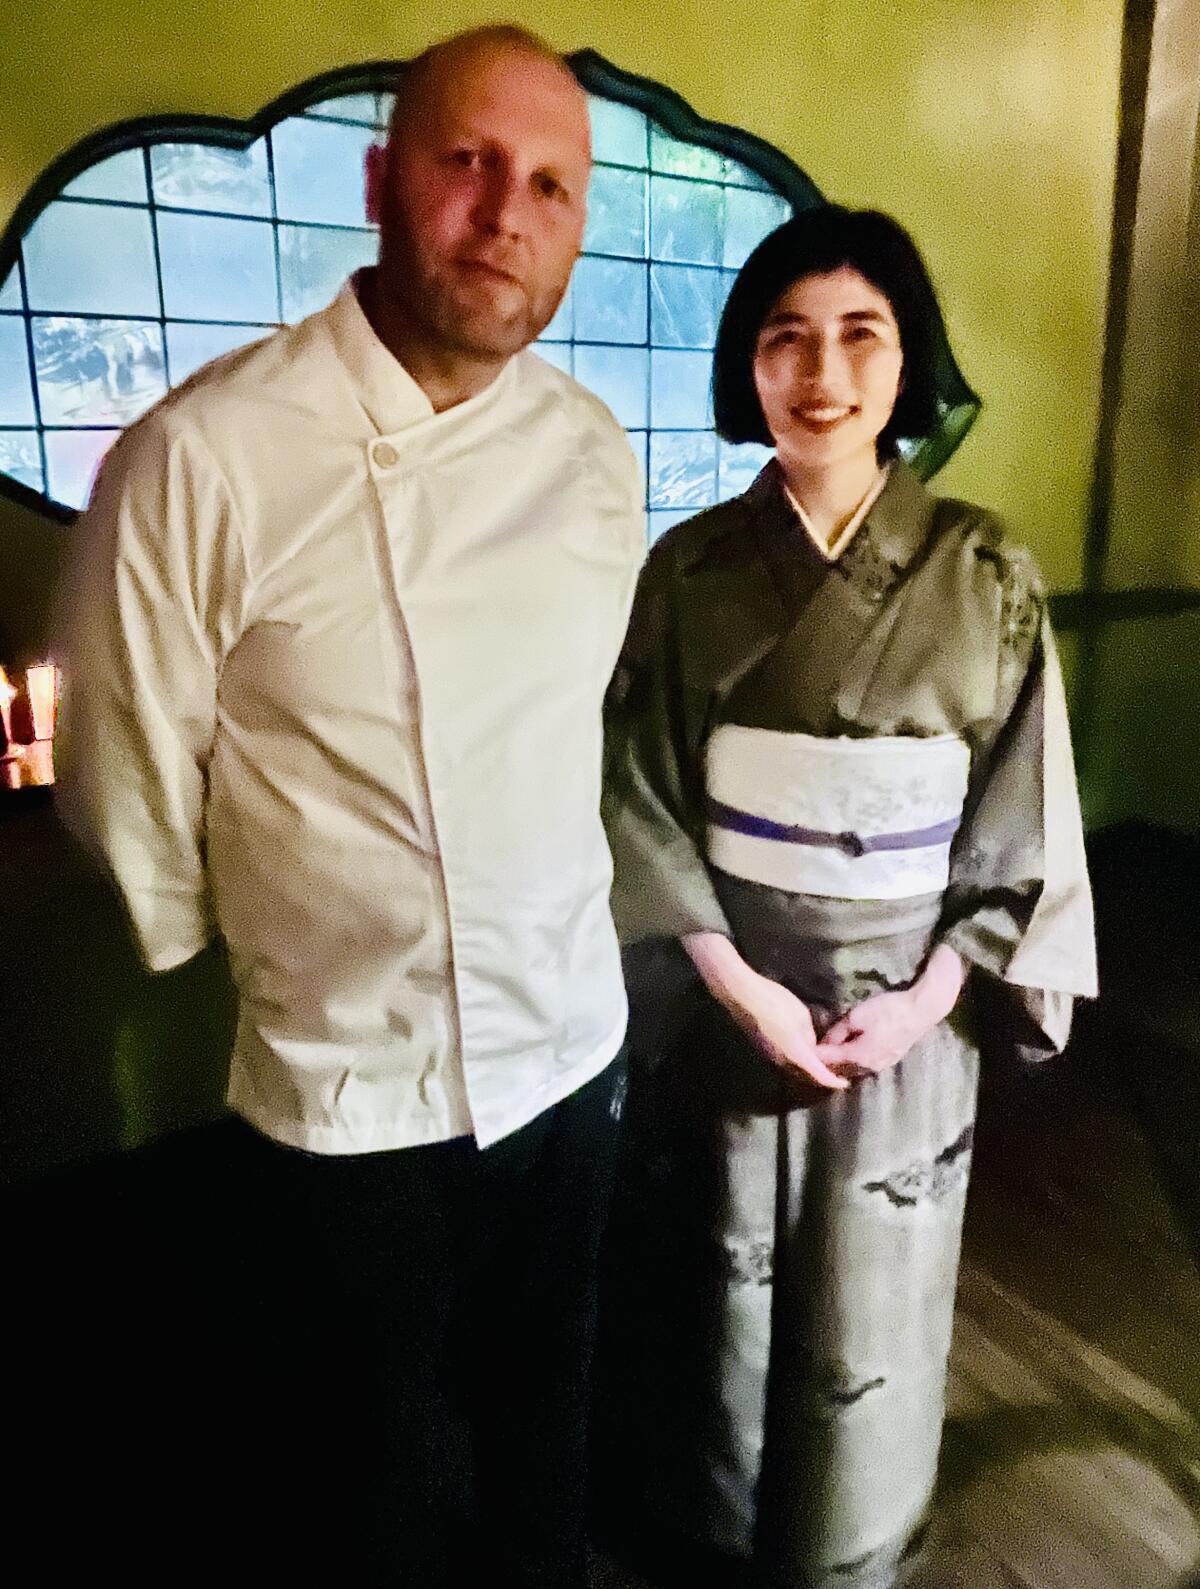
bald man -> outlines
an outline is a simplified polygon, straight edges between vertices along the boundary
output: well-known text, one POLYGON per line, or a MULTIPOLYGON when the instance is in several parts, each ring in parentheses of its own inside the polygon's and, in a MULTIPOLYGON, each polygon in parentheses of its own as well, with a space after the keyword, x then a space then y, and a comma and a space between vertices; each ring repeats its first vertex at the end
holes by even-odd
POLYGON ((273 1567, 331 1583, 448 1584, 583 1586, 584 1454, 596 1252, 608 1190, 626 1006, 608 900, 611 866, 599 818, 601 697, 618 652, 644 543, 638 470, 621 429, 601 403, 528 350, 560 304, 581 244, 590 161, 587 101, 564 62, 531 34, 509 27, 480 30, 432 48, 407 70, 387 142, 368 159, 368 206, 380 232, 379 264, 349 282, 329 309, 207 367, 126 433, 106 464, 78 540, 66 663, 72 686, 63 747, 63 811, 117 879, 148 966, 167 970, 223 936, 240 997, 228 1098, 237 1123, 226 1164, 247 1284, 235 1330, 240 1485, 231 1492, 273 1567))

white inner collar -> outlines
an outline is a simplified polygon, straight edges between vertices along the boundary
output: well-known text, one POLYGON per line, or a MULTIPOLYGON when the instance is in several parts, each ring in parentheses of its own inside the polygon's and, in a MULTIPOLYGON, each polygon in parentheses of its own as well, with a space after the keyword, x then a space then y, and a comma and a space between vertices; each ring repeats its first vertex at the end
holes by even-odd
POLYGON ((804 508, 784 480, 785 495, 810 540, 823 559, 832 563, 843 553, 864 521, 871 508, 877 500, 888 480, 890 469, 890 464, 883 467, 847 522, 832 541, 827 544, 816 531, 804 508))

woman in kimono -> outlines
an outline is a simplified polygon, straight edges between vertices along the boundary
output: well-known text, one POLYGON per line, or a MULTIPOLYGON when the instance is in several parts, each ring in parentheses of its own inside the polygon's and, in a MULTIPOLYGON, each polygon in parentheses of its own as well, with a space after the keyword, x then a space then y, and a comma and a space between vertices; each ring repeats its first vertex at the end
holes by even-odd
POLYGON ((681 1002, 669 954, 633 955, 628 1155, 611 1238, 612 1281, 601 1390, 602 1464, 646 1516, 747 1565, 749 1579, 802 1589, 885 1589, 898 1581, 924 1526, 935 1481, 980 1049, 1050 1055, 1066 1042, 1073 996, 1094 994, 1093 928, 1062 683, 1034 562, 985 509, 930 495, 897 452, 935 427, 934 359, 942 324, 931 284, 910 238, 887 216, 829 207, 802 213, 771 234, 748 259, 727 301, 715 353, 714 410, 722 438, 773 444, 776 456, 744 495, 674 527, 651 549, 611 697, 607 818, 615 862, 614 910, 627 943, 679 941, 698 977, 681 1002))

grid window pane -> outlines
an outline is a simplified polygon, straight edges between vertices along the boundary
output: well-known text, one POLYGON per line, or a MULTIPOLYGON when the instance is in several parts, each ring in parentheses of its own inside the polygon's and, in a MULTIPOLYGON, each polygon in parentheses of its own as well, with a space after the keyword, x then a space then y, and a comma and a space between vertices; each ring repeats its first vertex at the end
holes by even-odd
POLYGON ((270 181, 265 140, 261 139, 241 149, 191 143, 160 144, 151 148, 152 185, 156 204, 225 212, 242 215, 270 217, 271 211, 270 181))
POLYGON ((650 433, 649 495, 651 508, 694 509, 710 505, 716 501, 716 437, 708 431, 664 431, 650 433))
POLYGON ((25 321, 20 317, 0 317, 0 425, 32 425, 36 420, 30 376, 25 321))
POLYGON ((636 428, 647 426, 649 355, 645 348, 594 346, 579 343, 575 350, 575 377, 606 403, 623 426, 636 428))
POLYGON ((366 149, 377 140, 373 128, 295 118, 282 123, 271 132, 275 175, 276 211, 280 219, 362 227, 366 225, 364 171, 366 149))
MULTIPOLYGON (((23 241, 27 301, 15 265, 0 284, 0 439, 0 469, 74 507, 85 503, 95 465, 122 427, 205 363, 327 305, 354 270, 377 259, 378 238, 365 219, 363 159, 391 114, 393 95, 383 91, 335 95, 282 122, 243 149, 207 143, 205 132, 110 155, 79 176, 38 217, 23 241)), ((744 257, 790 210, 771 185, 743 163, 665 132, 640 109, 589 94, 594 159, 583 253, 562 304, 536 346, 540 355, 596 392, 623 424, 648 483, 652 534, 750 483, 767 450, 719 446, 710 428, 711 359, 721 307, 744 257)))
POLYGON ((645 113, 624 105, 592 95, 589 100, 593 156, 597 162, 607 162, 646 169, 648 160, 648 122, 645 113))
POLYGON ((593 253, 643 257, 645 253, 645 222, 646 178, 643 173, 599 166, 594 169, 588 192, 588 222, 584 240, 584 248, 593 253))
POLYGON ((726 163, 725 157, 713 150, 679 140, 652 124, 650 142, 650 164, 653 171, 714 180, 719 180, 724 176, 726 163))
POLYGON ((119 430, 95 430, 59 431, 49 430, 44 436, 48 474, 47 493, 55 500, 71 508, 83 508, 88 501, 101 460, 120 434, 119 430))
POLYGON ((162 212, 157 219, 166 313, 171 317, 220 320, 276 321, 278 314, 273 228, 266 222, 162 212))
POLYGON ((651 313, 651 340, 655 346, 707 349, 714 347, 723 285, 718 272, 689 267, 652 265, 650 269, 651 313))
POLYGON ((534 345, 536 353, 547 362, 567 374, 573 374, 574 349, 570 343, 555 343, 540 341, 534 345))
POLYGON ((651 254, 655 259, 717 264, 721 262, 725 189, 713 184, 683 181, 666 177, 652 176, 650 180, 651 254))
POLYGON ((308 117, 332 117, 373 126, 381 121, 379 98, 374 92, 341 96, 323 101, 310 107, 304 114, 308 117))
POLYGON ((145 204, 147 199, 144 155, 141 148, 122 152, 103 160, 82 173, 63 190, 63 196, 122 201, 145 204))
POLYGON ((194 371, 214 358, 259 339, 268 333, 268 328, 213 324, 168 323, 166 327, 166 345, 171 385, 175 386, 188 378, 194 371))
POLYGON ((47 207, 24 238, 23 248, 30 307, 55 312, 158 316, 160 307, 149 212, 58 200, 47 207))
POLYGON ((723 266, 738 269, 758 242, 791 216, 791 207, 787 201, 774 194, 729 188, 726 195, 723 266))
POLYGON ((280 225, 279 244, 284 320, 293 322, 324 307, 333 300, 346 278, 359 267, 373 263, 378 254, 378 239, 375 231, 280 225))
POLYGON ((730 183, 749 188, 771 192, 775 192, 770 183, 756 171, 734 160, 726 159, 725 180, 730 183))
POLYGON ((719 445, 718 500, 725 501, 746 491, 773 455, 771 448, 753 443, 737 445, 729 444, 722 441, 719 445))
POLYGON ((712 357, 709 353, 655 349, 652 355, 652 385, 651 424, 656 429, 710 428, 712 423, 710 407, 710 390, 712 371, 712 357))
POLYGON ((36 430, 24 430, 0 431, 0 472, 39 492, 45 491, 40 449, 36 430))
POLYGON ((556 342, 572 340, 574 332, 573 301, 574 289, 574 275, 553 318, 542 333, 542 340, 556 342))
POLYGON ((585 257, 577 264, 574 283, 574 335, 581 339, 622 343, 644 343, 646 339, 646 270, 642 264, 601 258, 585 257))
POLYGON ((33 317, 32 328, 36 376, 43 424, 53 425, 128 425, 167 392, 161 326, 143 321, 33 317))

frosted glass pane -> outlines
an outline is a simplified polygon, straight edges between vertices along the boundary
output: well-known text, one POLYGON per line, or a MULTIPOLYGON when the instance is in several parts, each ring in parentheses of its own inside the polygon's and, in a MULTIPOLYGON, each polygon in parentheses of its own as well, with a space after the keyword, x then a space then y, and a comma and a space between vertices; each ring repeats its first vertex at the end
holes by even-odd
POLYGON ((646 178, 642 173, 598 166, 593 172, 588 195, 588 221, 583 247, 590 252, 641 257, 645 256, 645 214, 646 178))
POLYGON ((665 431, 650 434, 649 504, 654 508, 697 508, 711 505, 716 499, 716 438, 709 432, 665 431))
POLYGON ((45 489, 43 477, 40 451, 36 432, 32 430, 20 431, 0 431, 0 472, 41 493, 45 489))
POLYGON ((43 424, 54 425, 129 424, 167 391, 161 329, 157 323, 132 321, 34 317, 32 324, 36 373, 43 424))
POLYGON ((157 204, 268 217, 271 213, 270 184, 265 140, 261 139, 243 149, 188 143, 176 143, 154 146, 151 151, 152 185, 157 204))
POLYGON ((735 445, 719 442, 718 500, 724 501, 747 490, 773 455, 772 448, 752 443, 735 445))
POLYGON ((725 157, 715 151, 673 138, 657 126, 651 124, 651 170, 694 177, 720 180, 724 175, 726 163, 725 157))
POLYGON ((277 317, 273 231, 270 223, 163 212, 157 217, 166 313, 171 317, 220 320, 275 321, 277 317))
POLYGON ((686 352, 655 349, 652 356, 652 393, 651 424, 655 429, 680 428, 711 429, 710 392, 713 358, 706 352, 686 352))
POLYGON ((149 212, 140 210, 58 201, 49 205, 26 235, 23 245, 30 308, 60 312, 158 316, 160 309, 149 212))
POLYGON ((352 272, 375 261, 378 253, 378 239, 375 232, 280 225, 279 231, 280 267, 283 296, 283 313, 285 321, 292 322, 329 304, 352 272))
POLYGON ((575 349, 575 377, 604 401, 621 424, 627 427, 644 427, 647 423, 648 387, 648 352, 645 348, 599 347, 580 344, 575 349))
POLYGON ((739 268, 759 241, 791 216, 791 206, 787 201, 773 194, 736 189, 728 189, 725 196, 725 222, 723 263, 726 267, 739 268))
POLYGON ((653 265, 650 270, 651 308, 651 339, 655 346, 709 348, 714 345, 720 304, 724 286, 720 276, 716 271, 685 267, 653 265))
POLYGON ((144 158, 140 148, 120 153, 103 160, 82 173, 63 189, 64 196, 114 200, 145 204, 147 199, 144 158))
POLYGON ((722 258, 723 214, 726 189, 709 183, 680 181, 670 178, 653 176, 650 180, 651 254, 655 259, 674 260, 702 263, 720 263, 722 258))
POLYGON ((308 109, 304 114, 309 117, 333 117, 373 125, 381 119, 377 95, 373 93, 340 96, 319 102, 308 109))
POLYGON ((0 311, 11 310, 20 310, 22 306, 19 272, 15 264, 0 286, 0 311))
POLYGON ((36 418, 33 402, 25 324, 22 317, 5 317, 0 319, 0 425, 18 425, 35 424, 36 418))
POLYGON ((166 329, 166 343, 171 386, 178 385, 197 369, 214 358, 259 339, 269 333, 264 328, 226 325, 168 323, 166 329))
POLYGON ((725 166, 725 181, 745 187, 770 191, 774 191, 770 183, 755 170, 734 160, 727 159, 725 166))
POLYGON ((589 104, 592 135, 593 157, 597 162, 609 162, 645 169, 647 164, 647 119, 644 113, 627 106, 598 97, 590 97, 589 104))
POLYGON ((296 118, 282 123, 271 132, 275 172, 276 214, 283 219, 361 227, 366 225, 364 186, 365 152, 377 138, 372 129, 296 118))
POLYGON ((574 277, 575 322, 574 335, 580 339, 626 343, 644 343, 646 339, 646 268, 643 264, 600 258, 584 257, 577 266, 574 277))
POLYGON ((49 478, 47 490, 50 497, 68 507, 83 508, 88 501, 100 462, 120 434, 117 430, 81 431, 47 431, 44 437, 49 478))
POLYGON ((570 344, 539 342, 534 345, 534 351, 548 363, 568 374, 573 374, 573 350, 570 344))
POLYGON ((542 339, 549 341, 568 341, 572 338, 574 321, 573 316, 574 277, 553 318, 542 333, 542 339))
POLYGON ((680 510, 653 510, 648 515, 648 540, 651 545, 667 530, 674 525, 694 516, 696 510, 689 508, 680 510))

